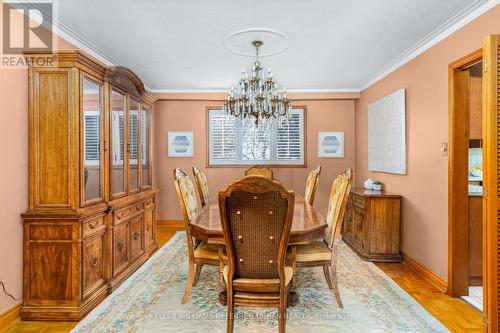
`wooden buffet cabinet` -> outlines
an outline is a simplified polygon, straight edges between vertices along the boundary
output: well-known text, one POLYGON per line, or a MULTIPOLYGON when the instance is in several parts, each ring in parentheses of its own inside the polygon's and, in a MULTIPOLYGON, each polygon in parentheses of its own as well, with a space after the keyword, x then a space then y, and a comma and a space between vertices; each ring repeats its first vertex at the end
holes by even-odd
POLYGON ((152 114, 155 98, 145 90, 143 83, 131 70, 123 67, 107 67, 78 51, 64 51, 53 54, 39 53, 29 55, 48 60, 34 63, 29 68, 29 210, 22 215, 24 226, 24 297, 21 316, 23 320, 79 320, 147 260, 151 253, 157 249, 155 207, 156 189, 152 189, 152 114))
POLYGON ((403 259, 400 253, 400 216, 401 196, 389 194, 383 191, 378 191, 366 190, 362 188, 353 188, 350 193, 345 214, 342 233, 343 239, 359 256, 365 260, 372 261, 399 262, 403 259))

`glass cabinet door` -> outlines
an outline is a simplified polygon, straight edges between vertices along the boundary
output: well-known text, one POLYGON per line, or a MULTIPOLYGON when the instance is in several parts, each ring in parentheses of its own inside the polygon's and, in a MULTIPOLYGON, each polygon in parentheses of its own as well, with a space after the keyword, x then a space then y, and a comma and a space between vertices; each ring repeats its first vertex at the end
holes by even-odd
POLYGON ((129 109, 129 145, 128 149, 129 155, 129 191, 133 192, 139 189, 139 134, 139 117, 140 103, 132 99, 131 98, 129 109))
POLYGON ((112 196, 117 196, 117 195, 125 192, 125 172, 124 168, 125 146, 125 95, 113 90, 111 96, 111 108, 110 123, 111 139, 110 146, 111 150, 110 161, 110 179, 112 196))
POLYGON ((84 77, 83 80, 82 103, 83 113, 83 161, 83 196, 84 202, 92 201, 102 198, 101 156, 102 126, 102 117, 101 113, 102 105, 102 100, 101 85, 84 77))
POLYGON ((146 188, 151 186, 150 163, 151 131, 151 109, 146 107, 142 109, 142 161, 142 187, 146 188))

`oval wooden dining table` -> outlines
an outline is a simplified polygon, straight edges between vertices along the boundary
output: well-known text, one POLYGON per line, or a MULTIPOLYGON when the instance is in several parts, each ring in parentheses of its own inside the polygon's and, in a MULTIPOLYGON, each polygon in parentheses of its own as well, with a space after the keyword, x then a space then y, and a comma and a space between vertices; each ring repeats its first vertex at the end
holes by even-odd
MULTIPOLYGON (((289 242, 290 245, 296 245, 306 243, 323 238, 327 224, 325 219, 314 207, 309 204, 300 196, 295 197, 294 211, 291 232, 289 242)), ((189 225, 191 229, 191 235, 198 239, 214 243, 225 244, 220 219, 218 203, 211 202, 202 208, 197 216, 193 218, 189 225)), ((234 301, 236 305, 274 307, 279 305, 279 295, 268 295, 257 298, 259 299, 236 296, 234 301)), ((298 303, 298 293, 292 289, 289 295, 288 305, 292 306, 298 303)), ((227 299, 226 300, 227 292, 222 290, 218 297, 221 304, 226 305, 227 299)), ((295 250, 295 246, 291 249, 295 250)))
MULTIPOLYGON (((327 224, 325 219, 312 205, 308 204, 302 196, 296 195, 294 209, 292 225, 289 243, 291 245, 306 243, 323 238, 327 224)), ((219 208, 217 202, 211 202, 202 208, 197 216, 193 218, 189 225, 191 229, 192 236, 198 239, 213 243, 217 243, 224 244, 224 238, 220 218, 219 208)))

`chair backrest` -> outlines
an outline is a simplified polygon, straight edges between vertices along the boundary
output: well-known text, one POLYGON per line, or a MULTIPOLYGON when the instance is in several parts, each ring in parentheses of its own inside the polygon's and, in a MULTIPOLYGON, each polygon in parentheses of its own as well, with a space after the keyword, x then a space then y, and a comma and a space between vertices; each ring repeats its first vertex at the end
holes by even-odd
POLYGON ((266 177, 270 179, 273 179, 273 171, 270 169, 266 167, 258 166, 252 166, 245 171, 245 176, 256 175, 258 175, 266 177))
POLYGON ((278 182, 262 176, 247 176, 229 185, 227 189, 219 192, 219 205, 222 227, 226 244, 229 267, 229 281, 232 281, 233 277, 255 279, 278 279, 284 283, 284 263, 292 222, 295 196, 293 191, 287 190, 278 182))
POLYGON ((195 193, 194 184, 186 173, 177 167, 173 172, 175 188, 176 188, 177 195, 181 208, 184 220, 186 236, 188 255, 190 260, 194 260, 194 249, 198 243, 193 242, 193 238, 190 231, 189 223, 192 219, 198 212, 198 207, 196 198, 195 193))
POLYGON ((202 207, 203 207, 209 203, 210 199, 208 184, 206 175, 198 168, 198 167, 194 166, 192 168, 200 199, 200 200, 202 207))
POLYGON ((333 183, 330 195, 327 215, 326 219, 328 226, 325 235, 325 241, 331 249, 335 241, 339 239, 345 211, 353 177, 353 173, 352 169, 347 169, 335 178, 333 183))
POLYGON ((181 208, 183 215, 184 221, 187 225, 191 220, 198 212, 198 208, 197 201, 195 195, 195 189, 193 183, 190 178, 185 172, 178 168, 175 168, 173 172, 175 186, 178 198, 181 208))
POLYGON ((316 191, 319 184, 319 179, 321 171, 321 166, 317 166, 317 167, 310 171, 306 183, 305 193, 304 197, 306 201, 307 202, 311 205, 313 205, 314 200, 316 191))

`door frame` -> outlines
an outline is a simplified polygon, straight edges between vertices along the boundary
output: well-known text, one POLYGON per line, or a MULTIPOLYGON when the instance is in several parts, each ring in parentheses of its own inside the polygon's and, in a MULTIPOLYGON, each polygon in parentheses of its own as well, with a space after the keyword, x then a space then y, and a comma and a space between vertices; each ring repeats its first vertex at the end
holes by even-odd
POLYGON ((481 48, 450 64, 448 69, 449 107, 449 137, 448 188, 448 294, 455 297, 463 296, 468 293, 469 276, 468 257, 468 217, 469 213, 468 196, 468 181, 466 175, 463 171, 468 169, 469 125, 469 109, 460 107, 454 102, 460 98, 455 90, 460 86, 459 72, 483 60, 483 52, 481 48))

